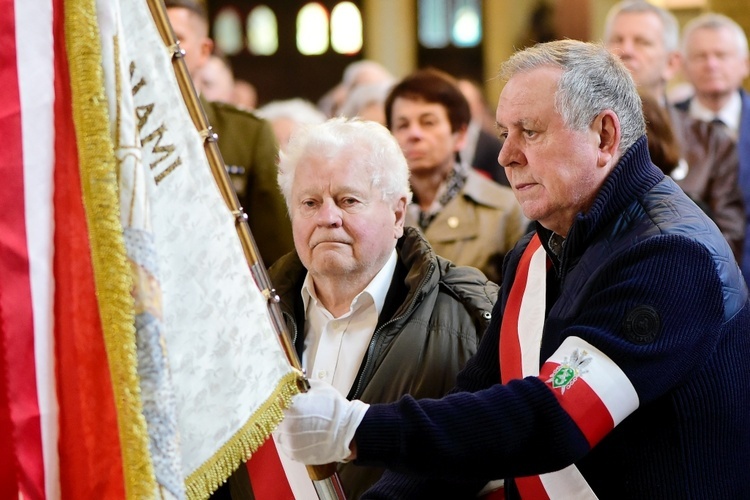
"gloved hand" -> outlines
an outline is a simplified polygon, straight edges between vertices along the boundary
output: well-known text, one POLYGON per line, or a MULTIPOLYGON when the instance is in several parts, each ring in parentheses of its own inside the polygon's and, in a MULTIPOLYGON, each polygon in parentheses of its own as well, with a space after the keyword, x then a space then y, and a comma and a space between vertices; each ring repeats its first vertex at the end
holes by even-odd
POLYGON ((308 465, 319 465, 346 460, 350 455, 350 444, 357 428, 370 405, 358 400, 349 401, 332 386, 324 381, 311 380, 311 388, 308 392, 295 395, 289 408, 284 411, 284 418, 274 433, 278 444, 285 454, 293 459, 308 465))

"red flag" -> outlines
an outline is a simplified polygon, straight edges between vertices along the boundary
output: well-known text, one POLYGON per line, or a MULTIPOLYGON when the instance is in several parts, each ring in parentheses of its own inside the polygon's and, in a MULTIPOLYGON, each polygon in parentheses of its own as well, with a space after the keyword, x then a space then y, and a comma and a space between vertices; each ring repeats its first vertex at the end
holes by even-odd
POLYGON ((200 135, 191 122, 172 71, 168 47, 160 40, 150 8, 162 2, 90 0, 0 0, 0 124, 5 137, 0 146, 0 363, 0 498, 205 498, 266 439, 296 389, 297 372, 289 364, 273 332, 263 296, 254 283, 235 230, 235 220, 210 174, 200 135), (178 227, 181 221, 192 221, 193 227, 178 227))

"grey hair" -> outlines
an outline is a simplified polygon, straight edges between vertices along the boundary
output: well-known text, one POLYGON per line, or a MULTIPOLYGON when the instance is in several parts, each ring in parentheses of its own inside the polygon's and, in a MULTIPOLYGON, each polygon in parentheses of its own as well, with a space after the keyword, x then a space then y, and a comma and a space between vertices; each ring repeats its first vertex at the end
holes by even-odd
POLYGON ((706 13, 695 18, 688 22, 683 30, 682 47, 683 54, 687 56, 687 40, 692 33, 700 29, 718 30, 724 28, 730 31, 735 38, 736 43, 736 47, 742 57, 748 56, 748 41, 744 30, 733 20, 725 15, 714 13, 706 13))
POLYGON ((393 85, 391 82, 378 82, 380 83, 366 84, 357 86, 349 93, 340 108, 337 114, 348 117, 353 117, 358 115, 363 109, 372 104, 377 104, 384 106, 385 101, 393 85))
POLYGON ((326 120, 326 116, 311 102, 301 98, 292 98, 292 99, 272 101, 255 110, 255 114, 267 120, 272 121, 281 118, 288 118, 301 125, 310 125, 322 123, 326 120))
POLYGON ((377 81, 387 81, 392 82, 394 79, 389 70, 383 65, 376 61, 367 59, 363 59, 350 63, 345 69, 342 76, 342 83, 348 88, 361 84, 359 80, 364 73, 371 72, 378 76, 377 81))
POLYGON ((581 131, 588 129, 595 117, 603 110, 611 110, 618 116, 621 127, 621 140, 619 149, 622 154, 646 132, 640 97, 629 72, 617 57, 613 55, 602 45, 571 40, 560 40, 540 44, 516 53, 501 66, 500 78, 506 81, 516 74, 527 72, 542 67, 558 67, 562 72, 555 94, 555 109, 561 116, 565 125, 571 129, 581 131))
POLYGON ((604 41, 609 40, 615 18, 622 13, 653 13, 660 19, 662 26, 662 38, 665 49, 670 52, 674 52, 679 50, 679 25, 677 20, 673 14, 662 8, 643 0, 628 0, 615 4, 609 11, 605 19, 604 41))
POLYGON ((301 128, 293 133, 285 150, 281 151, 278 172, 278 183, 287 204, 287 209, 291 208, 291 197, 296 168, 310 155, 320 156, 330 161, 345 153, 351 160, 352 164, 363 168, 363 175, 367 175, 371 180, 372 186, 380 191, 384 201, 395 201, 405 195, 408 204, 411 200, 412 194, 409 182, 409 170, 407 162, 398 143, 387 128, 375 122, 341 117, 329 119, 322 124, 301 128))

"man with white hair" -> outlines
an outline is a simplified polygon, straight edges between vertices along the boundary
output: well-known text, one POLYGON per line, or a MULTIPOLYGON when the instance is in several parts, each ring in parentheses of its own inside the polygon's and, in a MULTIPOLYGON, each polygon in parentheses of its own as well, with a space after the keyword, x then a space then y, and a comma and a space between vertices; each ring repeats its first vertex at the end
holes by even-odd
POLYGON ((679 28, 676 18, 666 10, 642 0, 625 0, 612 6, 606 16, 603 40, 606 46, 621 59, 630 72, 640 92, 644 92, 661 101, 665 98, 667 84, 679 69, 680 61, 678 49, 679 39, 679 28))
MULTIPOLYGON (((448 393, 465 362, 476 352, 479 338, 486 328, 499 289, 475 268, 457 266, 436 255, 417 229, 404 227, 406 208, 410 200, 409 168, 398 144, 386 128, 374 122, 336 118, 316 126, 299 129, 281 153, 278 179, 291 216, 296 251, 283 257, 268 271, 281 300, 281 308, 304 368, 316 382, 323 383, 341 396, 373 403, 393 402, 405 394, 434 398, 448 393)), ((381 476, 383 468, 341 465, 338 471, 348 498, 357 498, 381 476)), ((285 463, 286 477, 298 488, 311 483, 303 467, 296 475, 293 463, 285 463)), ((267 475, 256 469, 251 458, 251 480, 254 492, 267 475)), ((305 498, 302 493, 295 493, 295 498, 305 498)))
MULTIPOLYGON (((739 157, 739 185, 744 197, 747 220, 750 221, 750 96, 741 88, 750 71, 750 61, 748 55, 748 41, 742 28, 730 18, 720 14, 708 13, 691 20, 684 28, 682 46, 685 76, 695 89, 695 96, 676 105, 697 119, 717 123, 735 138, 739 157)), ((746 281, 750 282, 750 226, 746 230, 741 264, 746 281)))
MULTIPOLYGON (((738 24, 726 16, 714 13, 706 13, 692 20, 685 26, 682 45, 685 75, 695 89, 695 97, 684 102, 682 106, 687 108, 692 116, 705 121, 720 120, 736 136, 740 134, 742 112, 750 108, 750 99, 742 88, 743 81, 750 73, 750 60, 748 56, 748 42, 744 32, 738 24)), ((747 118, 750 123, 750 114, 747 118)))

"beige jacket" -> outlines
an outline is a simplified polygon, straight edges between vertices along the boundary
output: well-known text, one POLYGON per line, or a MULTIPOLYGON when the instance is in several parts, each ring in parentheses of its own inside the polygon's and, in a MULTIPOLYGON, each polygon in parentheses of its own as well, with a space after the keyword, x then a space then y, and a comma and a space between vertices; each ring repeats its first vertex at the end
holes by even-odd
MULTIPOLYGON (((443 208, 427 228, 424 235, 436 253, 457 265, 472 266, 478 268, 495 283, 499 283, 501 279, 502 260, 524 233, 529 221, 524 217, 511 189, 500 185, 490 180, 473 170, 469 170, 467 181, 461 192, 443 208)), ((406 225, 418 228, 418 222, 411 215, 407 215, 406 225)))

